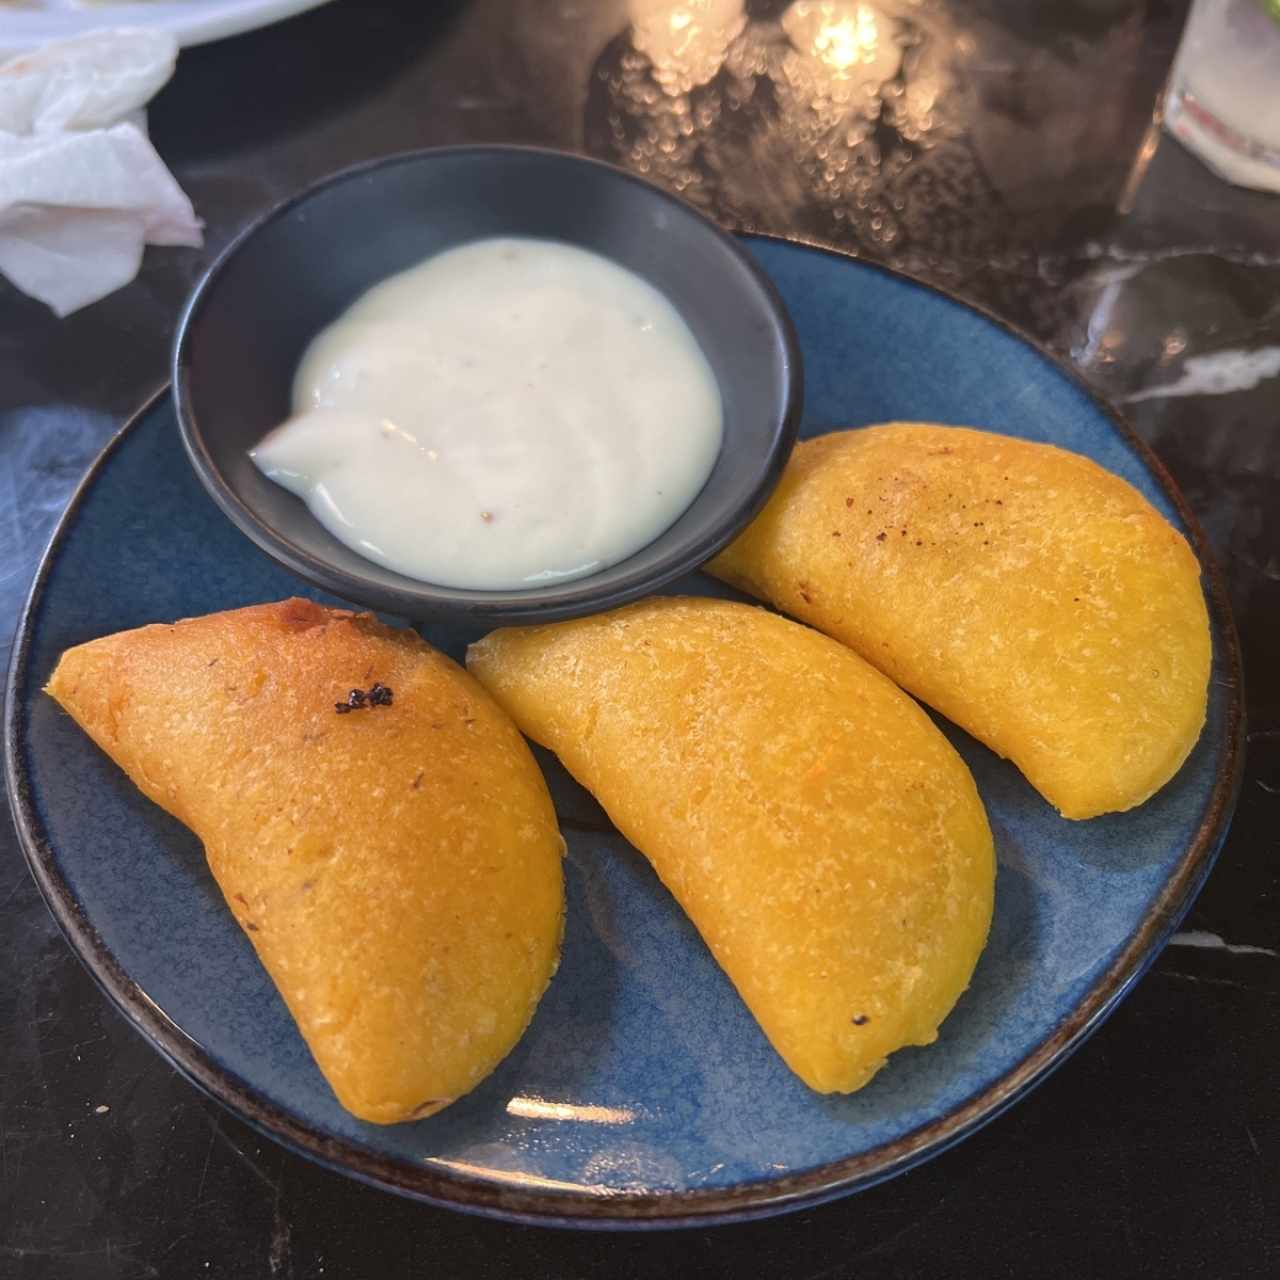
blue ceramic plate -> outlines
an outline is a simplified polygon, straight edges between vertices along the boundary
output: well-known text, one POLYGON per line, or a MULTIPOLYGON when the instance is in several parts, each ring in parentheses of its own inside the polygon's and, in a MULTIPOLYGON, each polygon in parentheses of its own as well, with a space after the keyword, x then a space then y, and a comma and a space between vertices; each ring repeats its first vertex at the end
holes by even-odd
MULTIPOLYGON (((488 1082, 437 1118, 387 1129, 360 1123, 338 1107, 251 948, 223 906, 195 838, 143 798, 40 689, 62 649, 108 632, 308 592, 241 536, 205 496, 184 458, 168 400, 158 398, 116 438, 93 468, 58 529, 32 592, 12 671, 6 728, 11 796, 31 868, 61 926, 108 994, 186 1075, 263 1131, 339 1170, 413 1196, 505 1217, 585 1225, 703 1222, 778 1212, 865 1187, 941 1150, 996 1114, 1064 1058, 1114 1006, 1162 945, 1202 882, 1225 833, 1238 778, 1241 713, 1235 637, 1217 581, 1208 579, 1216 655, 1207 727, 1177 779, 1137 812, 1077 824, 1059 819, 1009 764, 947 727, 973 771, 989 811, 999 856, 994 928, 972 984, 931 1048, 903 1050, 865 1090, 846 1098, 814 1095, 786 1070, 648 865, 611 830, 594 801, 542 754, 568 844, 568 924, 561 967, 526 1036, 488 1082)), ((749 244, 793 313, 807 366, 807 433, 896 418, 979 425, 1080 451, 1127 478, 1199 545, 1199 535, 1164 473, 1137 440, 1066 373, 996 321, 907 279, 819 250, 754 238, 749 244)), ((458 658, 470 634, 436 629, 427 637, 458 658)), ((707 579, 693 576, 678 591, 726 594, 707 579)))

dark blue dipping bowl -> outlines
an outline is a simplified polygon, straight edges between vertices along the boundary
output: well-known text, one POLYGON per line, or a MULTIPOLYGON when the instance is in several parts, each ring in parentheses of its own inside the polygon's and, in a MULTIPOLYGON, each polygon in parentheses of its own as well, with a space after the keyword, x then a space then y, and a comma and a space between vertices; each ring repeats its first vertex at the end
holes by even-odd
POLYGON ((771 284, 732 237, 675 197, 614 167, 564 153, 513 147, 468 147, 429 150, 385 158, 337 173, 277 207, 245 231, 215 262, 194 293, 179 327, 173 362, 174 396, 184 444, 199 477, 221 509, 257 545, 304 580, 353 602, 416 620, 449 618, 495 624, 547 621, 599 611, 643 596, 699 566, 724 546, 760 510, 782 471, 796 436, 802 409, 802 363, 792 324, 771 284), (724 408, 724 439, 714 470, 692 505, 655 541, 623 561, 577 580, 520 591, 470 591, 420 582, 366 560, 333 537, 298 498, 262 476, 247 452, 289 414, 292 380, 307 343, 372 285, 440 251, 479 238, 505 235, 551 238, 603 254, 651 282, 674 304, 699 342, 718 380, 724 408))

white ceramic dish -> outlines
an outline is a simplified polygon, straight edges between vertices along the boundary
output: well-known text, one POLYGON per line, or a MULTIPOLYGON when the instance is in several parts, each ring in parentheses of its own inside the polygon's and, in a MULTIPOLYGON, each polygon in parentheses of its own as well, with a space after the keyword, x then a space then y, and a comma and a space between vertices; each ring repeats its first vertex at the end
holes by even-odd
POLYGON ((12 54, 95 28, 129 26, 171 31, 183 47, 216 40, 270 24, 319 5, 328 0, 37 0, 16 7, 0 2, 0 54, 12 54))

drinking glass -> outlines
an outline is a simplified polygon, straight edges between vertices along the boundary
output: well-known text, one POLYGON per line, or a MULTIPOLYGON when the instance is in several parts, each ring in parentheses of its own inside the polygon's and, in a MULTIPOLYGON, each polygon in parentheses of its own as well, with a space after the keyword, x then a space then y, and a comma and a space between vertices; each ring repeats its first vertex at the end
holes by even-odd
POLYGON ((1239 185, 1280 192, 1280 0, 1194 0, 1173 70, 1165 105, 1165 127, 1221 176, 1239 185))

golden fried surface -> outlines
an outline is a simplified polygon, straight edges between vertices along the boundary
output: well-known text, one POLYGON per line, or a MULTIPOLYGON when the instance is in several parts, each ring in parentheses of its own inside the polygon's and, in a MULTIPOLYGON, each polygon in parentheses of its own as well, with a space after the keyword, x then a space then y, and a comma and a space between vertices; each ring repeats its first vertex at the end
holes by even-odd
POLYGON ((708 567, 710 572, 841 640, 900 684, 1016 764, 1035 787, 1069 819, 1137 806, 1170 779, 1190 752, 1204 721, 1212 651, 1197 559, 1185 541, 1129 484, 1085 458, 1060 449, 969 429, 898 423, 825 435, 799 444, 774 495, 758 519, 708 567))
POLYGON ((47 689, 147 796, 196 831, 224 897, 286 1001, 323 1073, 346 1108, 361 1119, 388 1124, 431 1114, 472 1088, 513 1048, 558 962, 563 906, 560 835, 544 781, 518 731, 473 679, 414 634, 299 599, 107 636, 64 653, 47 689), (377 682, 392 689, 393 703, 337 715, 334 703, 377 682))
POLYGON ((784 1060, 810 1087, 824 1092, 857 1090, 904 1044, 928 1044, 967 983, 986 938, 992 911, 994 859, 984 810, 966 766, 920 708, 866 663, 832 640, 758 608, 704 599, 654 599, 594 617, 552 625, 496 631, 468 650, 468 666, 528 735, 555 751, 572 774, 596 796, 620 831, 643 853, 684 908, 784 1060))

